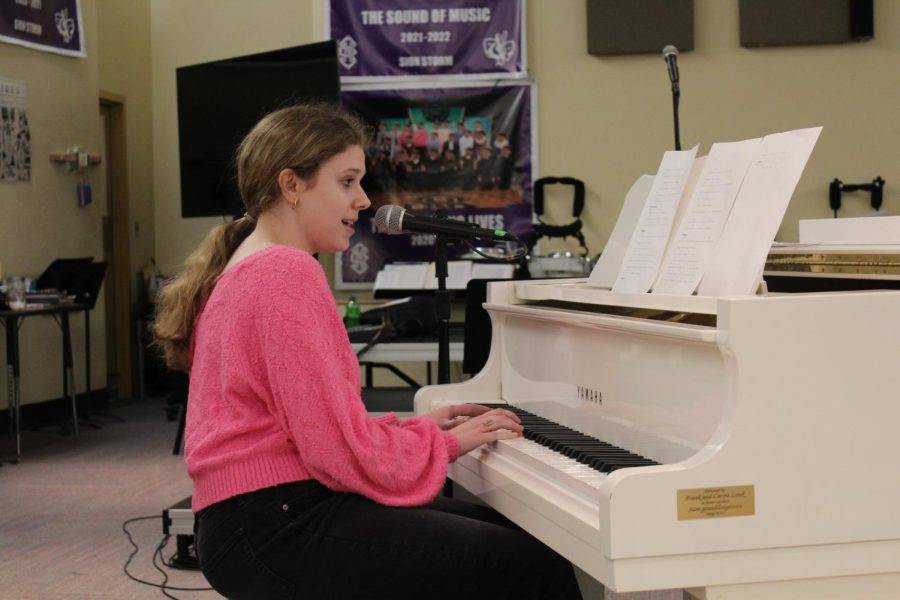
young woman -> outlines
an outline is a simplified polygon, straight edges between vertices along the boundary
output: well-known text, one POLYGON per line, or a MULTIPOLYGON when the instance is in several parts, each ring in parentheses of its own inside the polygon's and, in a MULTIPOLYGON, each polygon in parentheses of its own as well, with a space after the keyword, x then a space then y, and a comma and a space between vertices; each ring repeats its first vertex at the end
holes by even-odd
POLYGON ((523 428, 511 412, 474 405, 454 405, 417 418, 400 419, 394 414, 371 419, 360 399, 359 369, 324 274, 313 253, 347 250, 359 213, 371 204, 360 185, 365 169, 365 131, 354 119, 334 109, 320 106, 294 106, 263 117, 242 143, 237 154, 238 180, 247 215, 213 231, 187 262, 184 272, 162 292, 154 332, 170 366, 191 372, 184 459, 194 483, 193 508, 196 514, 196 547, 204 575, 218 592, 232 599, 329 598, 581 598, 569 564, 489 508, 438 497, 451 461, 487 442, 519 436, 523 428))

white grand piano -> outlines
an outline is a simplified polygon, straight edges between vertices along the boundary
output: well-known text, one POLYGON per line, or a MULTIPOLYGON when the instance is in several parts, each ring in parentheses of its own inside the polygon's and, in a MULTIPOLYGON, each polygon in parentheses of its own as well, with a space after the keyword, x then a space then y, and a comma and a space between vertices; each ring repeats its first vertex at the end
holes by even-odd
POLYGON ((724 298, 615 294, 574 279, 491 283, 486 304, 493 325, 491 354, 482 372, 467 382, 422 388, 416 396, 417 414, 445 403, 472 402, 509 405, 565 427, 556 450, 526 438, 492 444, 460 458, 449 470, 452 480, 524 528, 615 592, 682 588, 698 598, 900 599, 900 291, 876 290, 768 294, 724 298), (580 460, 564 455, 567 437, 582 445, 587 436, 646 459, 605 467, 584 453, 580 460))

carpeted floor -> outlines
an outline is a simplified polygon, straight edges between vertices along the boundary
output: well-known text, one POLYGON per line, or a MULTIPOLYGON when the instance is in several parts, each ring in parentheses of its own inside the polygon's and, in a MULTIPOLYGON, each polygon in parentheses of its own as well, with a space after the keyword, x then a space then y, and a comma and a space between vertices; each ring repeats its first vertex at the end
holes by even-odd
MULTIPOLYGON (((135 522, 127 526, 140 550, 132 560, 128 571, 135 577, 158 584, 163 583, 163 575, 152 563, 153 552, 162 539, 161 511, 188 497, 192 488, 181 457, 171 454, 178 423, 166 421, 163 399, 152 398, 115 404, 112 414, 121 418, 122 423, 97 416, 99 430, 83 426, 77 442, 53 429, 23 432, 22 461, 18 464, 5 463, 0 469, 0 600, 154 600, 167 597, 160 589, 130 580, 122 570, 133 549, 121 527, 127 519, 149 516, 154 518, 135 522)), ((170 588, 207 588, 207 583, 199 572, 165 568, 169 578, 167 596, 185 600, 222 599, 215 591, 183 591, 170 588)), ((672 591, 617 595, 605 590, 599 583, 580 573, 584 600, 681 600, 681 593, 672 591)), ((5 432, 0 436, 0 458, 9 460, 12 446, 5 432)), ((168 561, 175 552, 175 538, 171 538, 162 555, 168 561)))
MULTIPOLYGON (((82 426, 78 441, 62 436, 54 429, 23 432, 21 463, 0 466, 0 600, 28 600, 157 599, 166 597, 159 589, 134 582, 125 575, 122 568, 133 549, 121 527, 130 518, 147 516, 160 517, 162 511, 190 495, 191 485, 180 456, 171 455, 177 424, 166 420, 163 400, 151 399, 116 404, 112 413, 121 417, 125 422, 116 422, 97 416, 100 430, 82 426)), ((128 528, 140 549, 128 569, 135 577, 160 584, 164 577, 151 563, 153 552, 163 537, 161 517, 132 523, 128 528)), ((166 569, 171 587, 205 588, 209 586, 200 572, 166 569)), ((213 591, 168 591, 175 598, 202 600, 223 598, 213 591)), ((9 460, 11 447, 5 434, 0 437, 0 456, 9 460)), ((162 554, 167 561, 175 551, 174 536, 162 554)))

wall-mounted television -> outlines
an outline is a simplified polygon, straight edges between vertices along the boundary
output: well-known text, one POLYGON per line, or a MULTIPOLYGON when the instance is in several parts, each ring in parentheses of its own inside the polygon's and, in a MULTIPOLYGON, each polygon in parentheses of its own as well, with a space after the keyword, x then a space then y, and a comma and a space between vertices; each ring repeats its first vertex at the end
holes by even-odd
POLYGON ((248 131, 262 116, 280 107, 307 101, 339 103, 340 85, 335 41, 329 41, 182 67, 176 69, 181 197, 182 217, 235 216, 243 213, 243 206, 237 189, 234 162, 235 149, 248 131))

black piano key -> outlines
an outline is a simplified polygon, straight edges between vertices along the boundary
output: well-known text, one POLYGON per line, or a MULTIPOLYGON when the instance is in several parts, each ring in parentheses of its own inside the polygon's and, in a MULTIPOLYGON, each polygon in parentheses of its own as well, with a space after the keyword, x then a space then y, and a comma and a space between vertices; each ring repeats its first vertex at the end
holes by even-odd
POLYGON ((550 448, 557 451, 562 452, 567 448, 584 447, 589 445, 592 446, 596 446, 596 442, 585 436, 560 438, 554 436, 550 448))
POLYGON ((624 464, 618 464, 608 465, 606 472, 610 473, 622 468, 627 468, 645 466, 652 466, 660 464, 648 459, 642 462, 632 462, 624 464))
POLYGON ((594 458, 611 457, 621 456, 623 457, 628 456, 623 450, 619 449, 608 448, 604 449, 600 448, 576 448, 564 454, 580 462, 587 464, 594 458))
POLYGON ((563 445, 559 451, 564 455, 572 457, 577 454, 581 454, 594 451, 597 452, 612 448, 607 445, 605 446, 595 442, 594 443, 586 442, 577 442, 563 445))
POLYGON ((600 453, 591 453, 587 452, 578 458, 576 460, 593 468, 599 468, 599 466, 615 461, 622 460, 620 461, 628 460, 632 458, 629 454, 623 451, 618 452, 600 453))
POLYGON ((599 471, 608 473, 621 468, 640 466, 650 466, 658 463, 648 459, 628 458, 600 458, 592 460, 590 466, 599 471))

